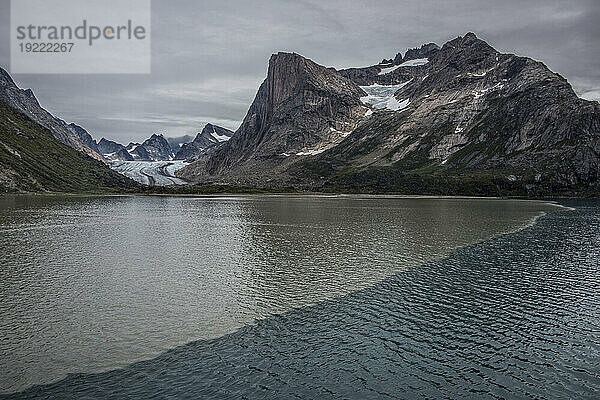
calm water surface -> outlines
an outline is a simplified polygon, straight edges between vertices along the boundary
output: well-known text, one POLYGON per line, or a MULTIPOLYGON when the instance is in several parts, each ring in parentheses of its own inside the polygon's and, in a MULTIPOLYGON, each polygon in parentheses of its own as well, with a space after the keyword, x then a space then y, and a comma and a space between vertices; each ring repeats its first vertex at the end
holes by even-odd
POLYGON ((600 210, 597 203, 577 203, 572 212, 539 202, 492 200, 294 197, 171 198, 136 197, 107 198, 13 197, 0 199, 0 247, 2 254, 0 302, 0 391, 8 393, 30 388, 15 397, 72 398, 172 397, 277 398, 298 394, 302 398, 342 397, 361 398, 432 396, 465 397, 592 396, 599 387, 599 287, 600 210), (534 226, 534 219, 547 212, 534 226))

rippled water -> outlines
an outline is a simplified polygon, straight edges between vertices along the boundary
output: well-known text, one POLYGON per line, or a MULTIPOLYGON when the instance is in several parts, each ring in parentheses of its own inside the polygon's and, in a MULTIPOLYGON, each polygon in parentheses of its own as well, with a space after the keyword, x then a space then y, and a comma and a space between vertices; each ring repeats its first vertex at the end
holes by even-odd
POLYGON ((16 397, 161 397, 280 398, 298 394, 301 398, 344 397, 352 398, 433 396, 502 397, 592 397, 599 385, 599 275, 600 213, 597 203, 577 203, 574 211, 552 212, 527 229, 477 244, 473 243, 527 226, 542 211, 555 209, 536 202, 469 200, 250 197, 198 199, 174 198, 4 199, 0 221, 5 262, 0 295, 2 378, 4 392, 60 378, 67 372, 89 372, 121 366, 187 342, 153 359, 108 372, 73 376, 48 386, 34 387, 16 397))

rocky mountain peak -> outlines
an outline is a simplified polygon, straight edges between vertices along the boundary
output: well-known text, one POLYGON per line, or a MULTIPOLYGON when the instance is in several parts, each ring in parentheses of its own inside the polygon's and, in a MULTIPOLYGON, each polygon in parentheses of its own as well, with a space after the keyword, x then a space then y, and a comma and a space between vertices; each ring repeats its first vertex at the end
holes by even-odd
POLYGON ((500 53, 486 42, 480 39, 473 33, 468 33, 463 37, 458 37, 444 44, 441 49, 433 59, 433 64, 440 68, 451 70, 464 73, 476 73, 477 71, 488 70, 492 68, 498 63, 499 59, 500 53))
POLYGON ((155 133, 151 137, 147 139, 140 145, 130 152, 135 159, 143 160, 156 161, 169 160, 174 158, 174 154, 170 145, 163 135, 155 133))
POLYGON ((307 59, 294 53, 288 53, 280 52, 272 55, 269 64, 267 78, 270 90, 269 95, 270 102, 274 106, 280 103, 290 96, 305 72, 307 67, 307 59))
POLYGON ((28 87, 28 89, 24 89, 23 93, 29 98, 36 101, 37 103, 37 98, 35 97, 34 93, 31 88, 30 90, 28 87))
POLYGON ((465 34, 463 38, 463 41, 474 41, 478 39, 478 38, 474 32, 469 32, 465 34))
POLYGON ((192 142, 182 145, 180 150, 176 154, 175 159, 179 159, 183 160, 192 161, 204 156, 211 154, 218 148, 229 140, 234 134, 234 132, 228 129, 209 123, 204 126, 201 132, 197 134, 195 138, 192 142))
POLYGON ((196 142, 203 139, 206 139, 212 142, 216 141, 219 142, 223 142, 228 140, 233 136, 234 132, 228 129, 209 123, 205 125, 202 131, 198 134, 194 140, 196 142))
POLYGON ((207 123, 202 130, 196 137, 194 140, 198 140, 200 137, 209 136, 216 131, 221 129, 225 129, 225 132, 229 133, 230 131, 224 128, 214 125, 210 123, 207 123))
POLYGON ((464 36, 460 36, 454 39, 449 41, 443 45, 441 50, 446 51, 453 49, 459 51, 472 50, 493 52, 494 53, 499 53, 485 41, 478 38, 474 33, 470 32, 464 36))
POLYGON ((344 190, 404 191, 406 187, 426 192, 449 188, 452 193, 465 192, 461 182, 477 182, 474 193, 502 192, 509 188, 517 193, 543 193, 556 188, 598 187, 600 175, 600 105, 578 98, 566 80, 548 69, 543 63, 510 54, 502 54, 471 32, 445 43, 441 48, 432 42, 407 51, 405 57, 397 56, 394 62, 337 71, 323 67, 294 53, 277 53, 270 59, 267 79, 263 82, 242 124, 232 139, 209 156, 195 162, 180 172, 189 181, 280 187, 344 190))
POLYGON ((266 81, 268 86, 268 100, 270 108, 275 108, 289 98, 293 96, 300 95, 307 89, 313 89, 334 91, 338 94, 345 94, 352 97, 363 92, 352 82, 342 77, 333 69, 329 69, 295 53, 288 53, 280 52, 273 55, 269 62, 268 72, 266 81))
POLYGON ((429 43, 421 46, 422 47, 412 49, 408 49, 404 57, 400 59, 398 63, 414 59, 421 59, 426 58, 430 59, 434 57, 438 52, 440 48, 437 44, 433 43, 429 43))

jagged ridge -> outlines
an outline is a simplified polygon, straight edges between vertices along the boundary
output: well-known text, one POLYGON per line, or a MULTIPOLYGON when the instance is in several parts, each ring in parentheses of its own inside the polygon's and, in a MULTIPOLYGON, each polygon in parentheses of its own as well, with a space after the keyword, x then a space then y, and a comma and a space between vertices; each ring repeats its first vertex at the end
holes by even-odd
POLYGON ((296 54, 278 53, 270 59, 267 78, 263 83, 241 126, 229 142, 209 157, 200 160, 181 171, 182 177, 202 183, 221 183, 317 190, 345 190, 411 192, 435 192, 438 185, 439 191, 476 192, 482 187, 481 194, 540 194, 572 192, 598 192, 600 113, 598 103, 579 99, 566 80, 539 62, 510 54, 501 54, 471 32, 439 47, 431 44, 407 52, 406 56, 393 62, 396 66, 383 65, 338 71, 320 66, 296 54), (393 97, 397 105, 394 109, 368 109, 360 100, 367 98, 360 86, 399 85, 393 97), (407 176, 424 185, 407 185, 407 176), (406 62, 425 57, 423 62, 406 62))
POLYGON ((87 131, 78 125, 72 124, 68 124, 64 121, 54 116, 42 108, 31 89, 19 89, 8 73, 4 69, 0 68, 0 100, 11 107, 23 113, 36 122, 50 131, 54 137, 64 144, 84 153, 93 158, 103 161, 103 158, 94 147, 88 146, 93 140, 87 131))

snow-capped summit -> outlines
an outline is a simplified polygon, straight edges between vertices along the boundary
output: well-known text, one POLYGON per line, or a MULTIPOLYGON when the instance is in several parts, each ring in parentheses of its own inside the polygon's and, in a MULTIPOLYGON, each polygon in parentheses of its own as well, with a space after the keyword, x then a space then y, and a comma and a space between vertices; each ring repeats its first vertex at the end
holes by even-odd
POLYGON ((188 160, 194 160, 204 155, 210 154, 217 147, 222 143, 226 142, 233 136, 234 132, 225 128, 208 123, 191 143, 184 144, 176 155, 175 159, 188 160))
POLYGON ((125 146, 115 142, 102 138, 98 144, 98 147, 101 153, 107 160, 114 161, 166 161, 174 159, 175 153, 171 145, 165 137, 161 134, 154 134, 148 139, 141 144, 132 142, 125 146))
POLYGON ((145 140, 142 144, 133 144, 130 149, 128 145, 128 152, 132 155, 135 160, 154 161, 173 160, 175 155, 170 145, 162 134, 153 134, 150 138, 145 140))

